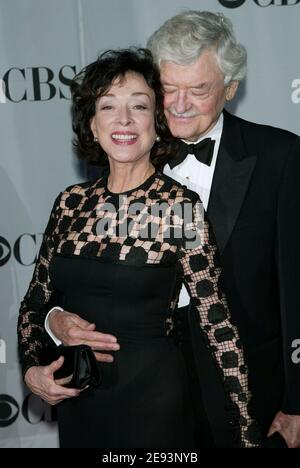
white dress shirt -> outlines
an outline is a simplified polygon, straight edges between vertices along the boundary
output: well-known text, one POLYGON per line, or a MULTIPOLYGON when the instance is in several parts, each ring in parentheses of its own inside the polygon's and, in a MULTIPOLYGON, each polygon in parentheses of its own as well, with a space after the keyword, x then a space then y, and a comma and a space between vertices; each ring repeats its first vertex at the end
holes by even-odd
MULTIPOLYGON (((212 138, 215 142, 214 150, 211 165, 208 166, 198 161, 193 154, 189 154, 182 163, 171 169, 169 165, 166 165, 163 172, 191 190, 197 193, 202 201, 205 210, 207 210, 212 184, 221 138, 224 118, 222 113, 214 127, 206 134, 193 143, 196 144, 207 138, 212 138)), ((190 298, 185 286, 183 286, 180 293, 179 302, 179 308, 189 304, 190 298)))

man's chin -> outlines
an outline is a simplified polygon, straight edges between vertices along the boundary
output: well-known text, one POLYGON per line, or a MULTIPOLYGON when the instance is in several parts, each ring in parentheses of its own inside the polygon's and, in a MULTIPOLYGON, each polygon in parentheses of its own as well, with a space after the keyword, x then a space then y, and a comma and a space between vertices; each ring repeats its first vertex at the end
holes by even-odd
POLYGON ((193 140, 194 138, 194 134, 191 134, 191 131, 187 132, 186 129, 181 129, 183 130, 176 128, 178 129, 174 129, 174 131, 171 129, 170 129, 173 136, 176 138, 187 140, 193 140))
POLYGON ((181 125, 174 125, 174 123, 170 122, 169 123, 169 127, 171 132, 174 137, 182 139, 188 139, 193 137, 195 132, 193 128, 191 128, 191 123, 190 121, 188 126, 188 122, 183 122, 179 124, 181 125))

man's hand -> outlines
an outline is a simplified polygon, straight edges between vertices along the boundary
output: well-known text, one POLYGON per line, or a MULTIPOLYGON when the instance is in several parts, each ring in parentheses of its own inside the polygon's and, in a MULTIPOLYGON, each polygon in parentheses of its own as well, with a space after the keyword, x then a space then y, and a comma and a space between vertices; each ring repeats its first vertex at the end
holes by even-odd
MULTIPOLYGON (((66 311, 54 310, 49 316, 49 325, 51 330, 58 339, 65 345, 74 345, 85 344, 91 347, 95 351, 97 350, 102 351, 116 351, 120 349, 120 347, 115 336, 95 331, 95 324, 90 323, 75 314, 66 311)), ((112 362, 114 358, 110 354, 95 352, 96 360, 102 362, 112 362)))
POLYGON ((275 432, 279 432, 286 442, 289 448, 300 448, 300 416, 296 415, 288 415, 281 412, 278 412, 273 422, 269 431, 268 436, 270 436, 275 432))
POLYGON ((33 366, 28 369, 24 377, 25 383, 32 392, 37 395, 51 405, 55 405, 68 398, 80 396, 79 395, 81 391, 77 389, 66 388, 61 385, 62 381, 55 382, 53 374, 63 365, 64 359, 62 356, 58 360, 53 362, 47 366, 33 366))

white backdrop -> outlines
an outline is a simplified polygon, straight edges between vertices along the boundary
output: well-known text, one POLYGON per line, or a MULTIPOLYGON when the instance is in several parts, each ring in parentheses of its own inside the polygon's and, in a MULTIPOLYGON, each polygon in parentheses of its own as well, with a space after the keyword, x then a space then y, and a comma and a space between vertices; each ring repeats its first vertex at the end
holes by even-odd
POLYGON ((169 17, 187 8, 222 12, 232 19, 238 40, 248 49, 248 76, 230 110, 247 119, 282 127, 300 134, 300 61, 299 44, 300 0, 50 0, 0 0, 0 139, 1 143, 0 178, 1 195, 0 202, 0 398, 0 447, 53 447, 57 445, 56 427, 51 410, 22 386, 17 356, 16 339, 16 326, 19 304, 27 288, 49 211, 58 192, 67 186, 85 178, 84 170, 72 155, 71 142, 70 107, 68 81, 84 65, 93 60, 100 51, 109 48, 126 47, 130 45, 145 45, 147 37, 169 17))

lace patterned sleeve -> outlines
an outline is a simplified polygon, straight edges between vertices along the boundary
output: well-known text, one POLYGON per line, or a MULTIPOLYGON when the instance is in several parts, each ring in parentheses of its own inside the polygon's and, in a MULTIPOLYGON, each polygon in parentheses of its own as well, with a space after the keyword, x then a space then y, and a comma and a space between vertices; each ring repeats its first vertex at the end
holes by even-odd
POLYGON ((19 355, 23 373, 24 376, 29 367, 39 365, 39 353, 43 345, 49 340, 44 328, 44 322, 47 311, 50 307, 46 308, 49 304, 54 291, 49 276, 49 266, 53 253, 54 248, 52 236, 56 227, 59 218, 60 208, 59 204, 60 202, 61 194, 59 194, 54 203, 47 226, 45 230, 39 254, 28 290, 21 304, 19 313, 18 326, 18 337, 19 355))
POLYGON ((207 220, 199 197, 193 204, 192 214, 189 221, 185 225, 185 239, 179 254, 179 260, 181 265, 184 283, 190 295, 192 301, 199 313, 200 325, 203 330, 210 348, 220 370, 231 409, 231 422, 235 437, 241 447, 256 447, 259 443, 259 433, 257 424, 249 413, 250 392, 248 388, 248 371, 244 361, 244 356, 237 329, 231 322, 230 316, 225 295, 221 291, 219 282, 221 271, 219 257, 214 237, 207 220))

